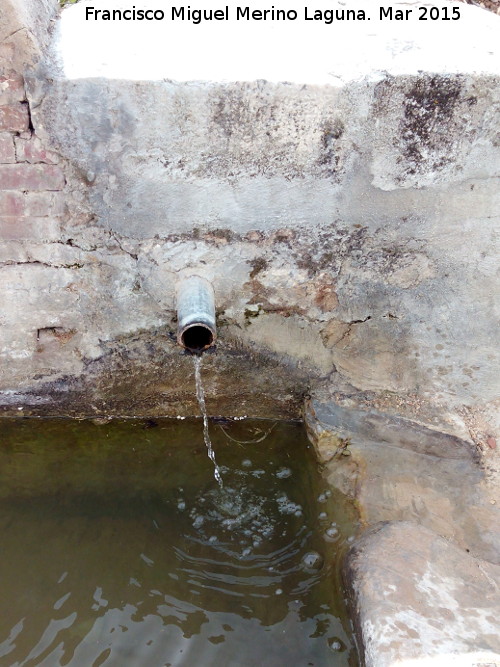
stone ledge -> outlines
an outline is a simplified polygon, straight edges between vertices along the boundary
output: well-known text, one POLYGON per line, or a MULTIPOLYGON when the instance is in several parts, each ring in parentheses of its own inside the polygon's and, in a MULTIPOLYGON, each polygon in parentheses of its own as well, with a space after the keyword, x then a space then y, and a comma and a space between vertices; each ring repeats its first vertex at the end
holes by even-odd
POLYGON ((424 666, 431 665, 442 667, 452 665, 467 667, 500 664, 500 642, 498 627, 500 567, 473 557, 427 529, 408 522, 378 524, 363 535, 351 549, 346 558, 343 575, 350 595, 358 637, 361 643, 366 667, 424 666))
POLYGON ((367 411, 340 406, 332 402, 322 403, 313 399, 307 402, 305 416, 309 435, 321 461, 326 462, 326 473, 329 483, 357 501, 362 521, 368 527, 383 521, 411 521, 429 529, 479 557, 498 563, 500 551, 500 520, 495 490, 484 487, 485 471, 480 467, 478 454, 472 442, 422 426, 409 420, 371 410, 367 411))
MULTIPOLYGON (((104 342, 94 350, 95 360, 82 359, 82 348, 90 355, 92 341, 86 340, 86 333, 67 299, 64 320, 48 324, 41 310, 39 314, 39 324, 32 325, 31 338, 19 342, 24 351, 29 345, 30 363, 37 377, 31 384, 16 382, 0 388, 0 417, 15 416, 142 416, 146 417, 163 416, 199 416, 199 407, 196 399, 193 357, 184 353, 175 342, 174 333, 168 327, 124 336, 118 341, 104 342)), ((217 349, 217 354, 203 354, 202 371, 208 414, 212 416, 248 416, 272 419, 295 419, 300 413, 303 389, 308 382, 315 382, 310 369, 297 365, 288 367, 275 355, 227 343, 217 349)), ((38 265, 31 265, 38 282, 51 278, 54 285, 56 270, 38 265)), ((20 270, 13 265, 14 280, 20 270)))
POLYGON ((312 399, 306 405, 307 422, 313 434, 324 435, 317 454, 325 463, 336 455, 340 442, 352 439, 356 442, 380 443, 390 447, 411 451, 422 455, 471 461, 477 458, 471 446, 470 442, 398 416, 391 415, 372 409, 365 410, 343 407, 333 402, 322 402, 312 399), (330 439, 328 444, 328 434, 330 439))

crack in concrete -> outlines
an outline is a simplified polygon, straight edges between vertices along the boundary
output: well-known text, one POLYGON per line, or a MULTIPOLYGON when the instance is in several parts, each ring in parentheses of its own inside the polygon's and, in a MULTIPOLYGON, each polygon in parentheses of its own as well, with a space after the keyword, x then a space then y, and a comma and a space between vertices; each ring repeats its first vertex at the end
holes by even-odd
POLYGON ((366 318, 362 319, 353 320, 349 322, 347 322, 348 328, 335 345, 335 347, 339 346, 340 343, 347 338, 348 338, 351 333, 353 326, 363 323, 367 322, 367 321, 371 320, 371 316, 367 316, 366 318))
POLYGON ((126 254, 136 261, 138 260, 138 255, 129 251, 126 250, 122 245, 116 234, 111 234, 110 232, 110 239, 113 239, 121 250, 126 254))
POLYGON ((76 269, 83 268, 84 264, 79 263, 63 264, 53 264, 45 262, 38 260, 28 260, 26 261, 8 261, 0 263, 0 269, 11 266, 37 265, 57 269, 61 268, 66 269, 76 269))

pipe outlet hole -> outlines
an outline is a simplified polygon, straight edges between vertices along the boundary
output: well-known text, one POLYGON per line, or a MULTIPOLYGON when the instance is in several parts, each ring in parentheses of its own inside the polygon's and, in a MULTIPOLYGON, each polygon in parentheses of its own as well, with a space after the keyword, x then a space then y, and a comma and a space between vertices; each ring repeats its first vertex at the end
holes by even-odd
POLYGON ((184 347, 190 351, 195 352, 200 352, 206 349, 212 345, 214 339, 213 332, 205 326, 201 325, 194 325, 187 328, 181 335, 181 340, 184 347))

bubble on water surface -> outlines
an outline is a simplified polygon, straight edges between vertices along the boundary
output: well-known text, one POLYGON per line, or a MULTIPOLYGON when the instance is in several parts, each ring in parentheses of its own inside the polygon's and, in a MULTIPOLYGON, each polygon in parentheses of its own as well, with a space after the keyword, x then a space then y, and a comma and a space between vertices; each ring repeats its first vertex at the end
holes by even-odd
POLYGON ((342 652, 346 650, 346 647, 344 643, 337 637, 333 637, 328 639, 328 645, 331 650, 335 652, 342 652))
POLYGON ((276 500, 280 514, 292 515, 299 511, 302 512, 302 506, 290 500, 286 494, 282 494, 277 497, 276 500))
POLYGON ((334 527, 329 527, 325 532, 324 537, 329 541, 333 541, 339 537, 339 533, 338 529, 334 527))
POLYGON ((315 551, 308 551, 302 558, 302 563, 305 569, 309 571, 318 571, 322 568, 324 563, 324 559, 322 555, 315 551))

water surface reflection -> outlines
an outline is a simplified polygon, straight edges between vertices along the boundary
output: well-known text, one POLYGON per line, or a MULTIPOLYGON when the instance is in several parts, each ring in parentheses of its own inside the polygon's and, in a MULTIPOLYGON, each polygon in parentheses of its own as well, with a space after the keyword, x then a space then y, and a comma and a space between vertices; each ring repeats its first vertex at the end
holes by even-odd
POLYGON ((335 558, 354 529, 353 509, 326 491, 300 424, 249 421, 210 426, 224 484, 221 489, 214 479, 212 463, 207 458, 199 422, 121 420, 102 424, 56 420, 5 421, 0 452, 0 523, 1 535, 0 664, 12 667, 51 666, 184 667, 239 666, 243 667, 357 665, 339 586, 335 558))

